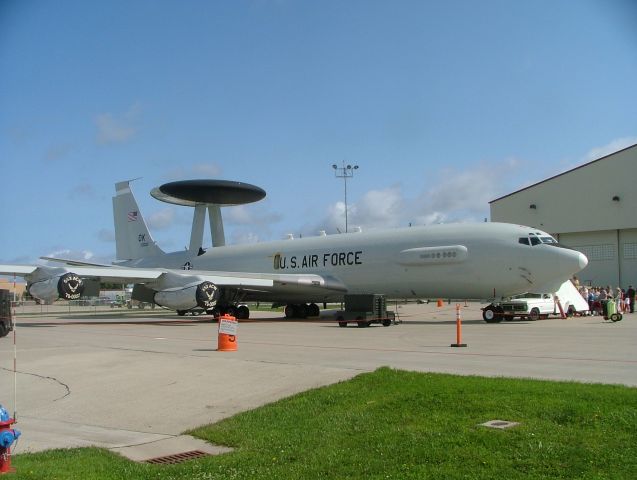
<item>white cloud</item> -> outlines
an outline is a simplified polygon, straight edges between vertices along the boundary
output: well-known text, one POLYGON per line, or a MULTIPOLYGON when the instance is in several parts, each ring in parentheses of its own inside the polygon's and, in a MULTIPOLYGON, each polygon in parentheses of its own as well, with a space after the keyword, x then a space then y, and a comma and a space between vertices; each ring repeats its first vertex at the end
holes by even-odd
POLYGON ((433 188, 423 193, 419 199, 420 208, 428 213, 437 212, 449 212, 463 210, 471 212, 482 211, 487 207, 489 201, 493 199, 499 186, 508 173, 501 167, 495 170, 486 165, 482 165, 474 169, 459 171, 448 170, 441 172, 433 188))
POLYGON ((239 225, 247 225, 253 222, 254 216, 250 210, 243 205, 238 205, 222 210, 222 214, 224 223, 239 225))
POLYGON ((461 170, 451 169, 443 169, 436 175, 434 186, 422 192, 417 198, 413 209, 416 214, 414 221, 419 224, 450 222, 480 221, 489 216, 489 201, 515 188, 516 174, 525 163, 512 157, 498 162, 482 162, 473 168, 461 170))
POLYGON ((211 163, 205 163, 203 164, 198 164, 191 167, 192 170, 195 174, 210 177, 218 177, 221 173, 221 169, 218 165, 211 163))
POLYGON ((148 218, 146 219, 148 228, 153 231, 153 229, 160 230, 170 228, 175 222, 175 212, 173 208, 169 207, 150 214, 148 218))
POLYGON ((251 244, 256 243, 260 240, 258 234, 252 231, 234 230, 231 236, 231 244, 251 244))
MULTIPOLYGON (((90 250, 76 250, 65 248, 58 248, 43 256, 62 259, 81 261, 99 264, 111 264, 113 257, 102 254, 97 254, 90 250)), ((44 263, 54 266, 59 266, 60 262, 52 262, 48 261, 44 263)))
POLYGON ((87 250, 83 250, 77 251, 69 249, 57 249, 45 255, 45 256, 50 257, 64 259, 76 260, 83 261, 90 261, 94 256, 94 252, 87 250))
POLYGON ((130 140, 137 132, 137 126, 139 118, 141 114, 141 105, 136 101, 124 114, 118 115, 114 115, 111 113, 103 113, 96 116, 95 121, 97 128, 97 141, 100 145, 119 143, 123 143, 130 140))
POLYGON ((96 237, 101 241, 110 243, 114 243, 116 239, 115 238, 115 234, 113 230, 107 229, 101 229, 96 233, 96 237))
POLYGON ((268 211, 263 205, 240 205, 222 209, 222 213, 225 224, 231 225, 248 226, 246 225, 265 227, 281 220, 282 216, 277 213, 268 211))
POLYGON ((585 155, 584 160, 585 162, 589 162, 600 158, 623 149, 632 145, 637 144, 637 137, 633 136, 634 137, 626 137, 615 139, 605 145, 600 147, 596 147, 592 149, 585 155))
MULTIPOLYGON (((525 163, 515 159, 506 159, 499 162, 483 162, 474 168, 463 170, 445 169, 427 177, 431 183, 413 198, 408 197, 401 185, 395 185, 381 189, 370 190, 358 200, 348 205, 348 222, 349 230, 356 226, 365 228, 387 228, 400 226, 455 222, 481 221, 488 216, 489 202, 512 187, 513 180, 509 180, 521 167, 525 163)), ((322 229, 329 231, 345 230, 344 203, 340 201, 328 206, 325 216, 316 224, 307 226, 302 230, 307 234, 313 234, 322 229)))
MULTIPOLYGON (((379 190, 371 190, 364 194, 360 201, 348 207, 348 226, 374 227, 382 226, 385 227, 392 227, 400 225, 405 208, 405 201, 400 185, 393 186, 379 190)), ((343 206, 343 215, 344 213, 344 204, 343 206)))
MULTIPOLYGON (((443 212, 434 211, 426 214, 416 215, 413 222, 409 222, 415 225, 427 225, 445 223, 449 223, 449 218, 447 214, 443 212)), ((462 218, 457 221, 467 221, 470 219, 462 218)))

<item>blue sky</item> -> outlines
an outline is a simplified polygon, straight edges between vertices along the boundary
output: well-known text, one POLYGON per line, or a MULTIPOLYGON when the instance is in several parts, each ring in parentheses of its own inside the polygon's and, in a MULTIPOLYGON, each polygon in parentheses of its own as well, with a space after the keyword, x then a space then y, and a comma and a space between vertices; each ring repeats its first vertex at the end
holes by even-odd
POLYGON ((488 201, 637 141, 637 4, 629 0, 461 1, 141 1, 1 0, 0 5, 0 165, 2 169, 0 262, 28 263, 45 254, 110 262, 115 253, 111 200, 115 182, 142 176, 132 186, 155 239, 166 250, 179 250, 189 243, 191 209, 159 203, 148 195, 153 186, 180 179, 217 178, 252 183, 267 190, 266 200, 250 206, 224 209, 227 240, 233 243, 280 239, 288 233, 312 235, 323 229, 331 233, 344 229, 342 180, 335 178, 331 165, 344 162, 361 166, 348 184, 349 224, 371 228, 458 221, 481 221, 488 216, 488 201))

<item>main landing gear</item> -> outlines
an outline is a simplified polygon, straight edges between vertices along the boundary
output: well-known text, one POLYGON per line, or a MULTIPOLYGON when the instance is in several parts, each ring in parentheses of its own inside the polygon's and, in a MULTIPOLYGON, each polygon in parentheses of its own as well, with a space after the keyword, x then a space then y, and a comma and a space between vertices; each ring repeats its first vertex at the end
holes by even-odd
POLYGON ((284 312, 286 319, 297 318, 317 317, 320 315, 320 311, 319 307, 314 303, 309 304, 290 304, 285 307, 284 312))
POLYGON ((229 315, 239 320, 244 320, 249 319, 250 313, 250 309, 245 305, 218 305, 209 310, 205 312, 217 318, 223 315, 229 315))

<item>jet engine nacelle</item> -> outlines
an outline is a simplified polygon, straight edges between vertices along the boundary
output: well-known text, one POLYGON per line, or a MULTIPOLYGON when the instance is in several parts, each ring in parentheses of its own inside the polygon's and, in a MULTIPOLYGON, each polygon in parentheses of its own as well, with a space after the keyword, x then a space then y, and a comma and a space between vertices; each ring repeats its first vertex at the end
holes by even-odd
POLYGON ((77 275, 71 272, 67 273, 31 283, 28 288, 29 294, 35 298, 50 303, 60 298, 64 300, 76 300, 80 298, 84 290, 85 286, 83 280, 77 275))
POLYGON ((198 307, 208 310, 212 309, 216 304, 219 297, 219 290, 216 285, 208 281, 201 282, 203 283, 188 286, 168 289, 156 292, 154 296, 154 302, 159 305, 175 310, 189 310, 198 307))

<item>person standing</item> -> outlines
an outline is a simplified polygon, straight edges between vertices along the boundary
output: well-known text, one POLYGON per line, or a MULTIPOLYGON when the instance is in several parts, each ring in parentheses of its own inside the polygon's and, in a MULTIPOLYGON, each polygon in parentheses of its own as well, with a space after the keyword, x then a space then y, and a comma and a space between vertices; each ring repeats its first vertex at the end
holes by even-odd
POLYGON ((623 310, 624 302, 624 298, 622 289, 619 287, 617 287, 615 297, 616 307, 616 311, 620 314, 623 310))
POLYGON ((635 297, 636 292, 632 285, 629 285, 628 289, 626 293, 627 296, 629 300, 629 303, 630 313, 634 313, 635 297))

